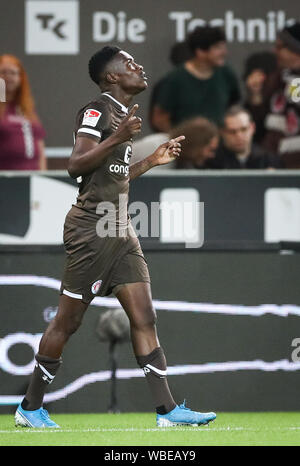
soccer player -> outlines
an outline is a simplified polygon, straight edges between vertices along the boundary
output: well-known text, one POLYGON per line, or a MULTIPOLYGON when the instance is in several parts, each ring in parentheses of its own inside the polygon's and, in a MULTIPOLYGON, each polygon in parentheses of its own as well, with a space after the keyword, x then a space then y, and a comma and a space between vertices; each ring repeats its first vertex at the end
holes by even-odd
POLYGON ((133 349, 139 366, 143 369, 151 391, 156 409, 158 426, 171 426, 179 424, 206 424, 215 419, 215 413, 198 413, 175 403, 169 388, 166 376, 167 370, 165 355, 158 339, 156 328, 156 315, 152 302, 149 273, 139 242, 133 230, 127 212, 129 181, 141 175, 154 166, 166 164, 180 155, 182 135, 163 144, 147 158, 129 167, 133 137, 141 131, 141 119, 135 115, 138 105, 128 108, 135 96, 147 88, 147 79, 142 66, 136 63, 131 55, 117 47, 107 46, 91 57, 89 64, 90 77, 100 88, 102 92, 97 100, 91 102, 78 112, 76 121, 75 144, 69 163, 68 170, 71 178, 79 178, 80 183, 77 202, 67 214, 64 227, 64 243, 67 257, 61 286, 58 312, 47 328, 41 340, 36 358, 36 364, 25 397, 15 413, 15 425, 34 427, 60 427, 50 419, 47 411, 42 407, 44 392, 54 378, 62 362, 61 356, 68 339, 80 326, 84 313, 95 296, 104 296, 114 293, 129 317, 133 349))

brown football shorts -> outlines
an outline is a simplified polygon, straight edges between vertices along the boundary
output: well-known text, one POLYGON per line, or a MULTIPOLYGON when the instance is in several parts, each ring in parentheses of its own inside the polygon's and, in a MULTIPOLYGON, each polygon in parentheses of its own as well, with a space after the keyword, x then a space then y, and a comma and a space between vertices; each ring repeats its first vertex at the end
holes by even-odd
MULTIPOLYGON (((137 237, 130 234, 124 237, 108 237, 102 238, 97 235, 95 221, 87 218, 76 219, 69 213, 66 218, 64 229, 64 242, 66 257, 60 293, 80 299, 85 303, 89 303, 97 296, 106 296, 111 294, 114 287, 123 284, 139 282, 150 282, 148 267, 137 237)), ((132 227, 130 223, 127 231, 132 233, 132 227)))

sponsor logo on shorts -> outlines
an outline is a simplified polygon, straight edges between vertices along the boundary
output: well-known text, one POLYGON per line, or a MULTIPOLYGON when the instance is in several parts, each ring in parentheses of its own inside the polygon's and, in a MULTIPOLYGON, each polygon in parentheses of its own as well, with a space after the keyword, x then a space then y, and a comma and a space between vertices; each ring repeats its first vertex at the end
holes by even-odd
POLYGON ((88 126, 95 127, 97 124, 102 114, 102 113, 96 110, 92 109, 89 109, 85 111, 83 118, 82 125, 86 125, 88 126))
POLYGON ((126 164, 126 166, 117 164, 111 164, 109 167, 109 171, 112 173, 128 176, 129 174, 129 168, 126 164))
POLYGON ((92 293, 95 295, 97 294, 101 286, 102 282, 102 280, 96 280, 98 281, 94 282, 91 288, 92 293))

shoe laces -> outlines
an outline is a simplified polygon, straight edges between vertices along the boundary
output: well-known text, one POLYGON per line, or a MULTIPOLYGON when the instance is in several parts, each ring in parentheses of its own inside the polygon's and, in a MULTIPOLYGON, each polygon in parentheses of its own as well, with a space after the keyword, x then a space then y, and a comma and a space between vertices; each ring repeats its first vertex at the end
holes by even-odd
POLYGON ((186 407, 186 399, 184 399, 183 403, 179 406, 180 408, 186 410, 191 411, 191 409, 186 407))

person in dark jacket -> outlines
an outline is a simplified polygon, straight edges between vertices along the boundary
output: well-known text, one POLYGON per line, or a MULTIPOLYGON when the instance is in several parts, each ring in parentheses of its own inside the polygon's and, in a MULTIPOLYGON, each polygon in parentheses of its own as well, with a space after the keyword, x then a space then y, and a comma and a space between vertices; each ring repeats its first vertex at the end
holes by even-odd
POLYGON ((250 169, 280 168, 280 160, 278 155, 270 153, 259 146, 253 143, 253 137, 255 133, 255 125, 249 112, 245 109, 239 106, 231 107, 226 113, 221 131, 221 142, 216 153, 215 158, 207 162, 206 168, 231 169, 241 169, 243 168, 250 169))

